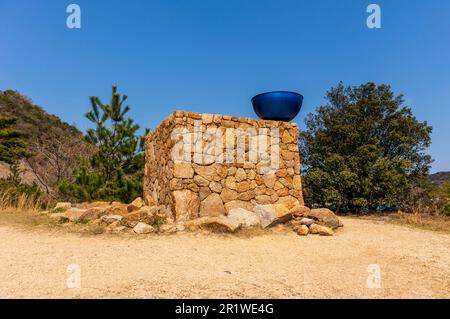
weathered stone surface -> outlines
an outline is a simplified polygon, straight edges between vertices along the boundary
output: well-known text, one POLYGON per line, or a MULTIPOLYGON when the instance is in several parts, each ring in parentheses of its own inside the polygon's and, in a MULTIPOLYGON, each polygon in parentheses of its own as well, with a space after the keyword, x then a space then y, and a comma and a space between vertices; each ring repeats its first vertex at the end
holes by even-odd
POLYGON ((144 201, 141 197, 137 197, 137 198, 133 200, 130 204, 131 205, 132 205, 138 208, 138 209, 145 205, 144 201))
POLYGON ((175 212, 175 219, 178 221, 183 220, 187 220, 199 217, 199 207, 200 205, 199 196, 195 193, 189 190, 182 190, 180 191, 174 191, 173 193, 175 212))
POLYGON ((110 224, 117 221, 122 221, 120 220, 124 217, 120 215, 105 215, 101 217, 101 220, 107 224, 110 224))
POLYGON ((300 217, 307 216, 309 214, 310 210, 311 209, 305 206, 301 206, 299 207, 295 207, 297 208, 293 209, 292 213, 294 217, 300 217))
POLYGON ((261 221, 261 226, 264 228, 271 227, 279 223, 283 223, 288 221, 292 218, 292 214, 287 207, 281 204, 269 204, 265 205, 259 205, 255 206, 254 211, 259 217, 261 221))
POLYGON ((134 226, 133 231, 138 234, 146 234, 155 232, 155 228, 147 224, 140 222, 134 226))
POLYGON ((226 203, 237 199, 238 195, 239 194, 235 191, 227 188, 224 188, 221 193, 220 195, 224 203, 226 203))
POLYGON ((209 184, 209 189, 210 187, 211 191, 218 193, 221 193, 222 189, 222 185, 218 182, 214 182, 214 181, 209 184))
POLYGON ((202 229, 206 229, 214 232, 225 233, 231 233, 236 231, 239 227, 239 223, 234 223, 226 218, 225 216, 207 216, 186 222, 186 226, 189 228, 194 229, 198 228, 202 229))
POLYGON ((246 201, 237 200, 233 200, 231 201, 224 204, 226 205, 224 205, 227 212, 235 208, 243 208, 247 210, 253 210, 254 204, 250 202, 246 201))
POLYGON ((137 211, 128 214, 124 216, 121 220, 121 224, 128 227, 132 228, 138 224, 138 222, 150 222, 150 219, 155 212, 156 214, 157 208, 155 207, 150 208, 152 209, 141 209, 137 211))
POLYGON ((128 205, 119 203, 114 203, 116 204, 112 205, 105 210, 105 214, 110 215, 121 215, 123 216, 129 213, 128 209, 128 205))
POLYGON ((227 219, 234 224, 238 224, 242 227, 246 227, 259 226, 261 223, 259 216, 254 212, 241 208, 237 208, 230 210, 228 213, 227 219))
POLYGON ((243 181, 247 179, 247 175, 244 169, 242 168, 238 168, 240 169, 237 169, 235 176, 237 182, 239 182, 243 181))
POLYGON ((200 209, 200 217, 209 216, 216 216, 225 215, 226 211, 222 200, 219 194, 215 193, 212 193, 206 198, 201 202, 200 209))
POLYGON ((89 221, 93 220, 98 219, 107 213, 105 208, 89 208, 80 216, 80 220, 89 221))
POLYGON ((71 221, 73 222, 80 221, 82 216, 87 212, 87 209, 69 208, 65 213, 66 217, 71 221))
POLYGON ((315 222, 315 220, 314 219, 306 218, 302 218, 298 221, 303 225, 309 226, 315 222))
MULTIPOLYGON (((295 123, 249 119, 225 115, 201 114, 190 112, 176 111, 146 136, 144 180, 144 200, 149 205, 164 205, 174 211, 174 215, 187 220, 199 217, 200 204, 214 193, 220 196, 225 203, 227 209, 239 207, 251 210, 257 203, 282 204, 290 209, 298 205, 303 205, 300 174, 300 158, 297 144, 298 128, 295 123), (268 152, 261 152, 253 147, 261 147, 263 140, 269 143, 268 152), (182 204, 180 199, 187 196, 192 197, 194 210, 187 203, 182 204), (280 167, 273 167, 273 157, 278 157, 280 167), (237 146, 244 142, 244 153, 237 152, 237 146), (272 128, 279 128, 279 136, 273 136, 272 128), (201 127, 193 126, 201 118, 201 127), (291 202, 289 198, 294 198, 297 204, 291 202), (188 191, 193 193, 174 193, 188 191)), ((128 212, 109 212, 123 215, 140 208, 134 205, 128 207, 128 212)), ((118 211, 122 208, 114 208, 118 211)))
POLYGON ((300 226, 295 226, 293 229, 297 234, 301 236, 305 236, 308 235, 309 231, 309 228, 305 225, 298 225, 300 226))
POLYGON ((58 223, 64 223, 69 221, 69 219, 65 213, 63 212, 61 213, 53 213, 49 214, 49 218, 57 222, 58 223))
POLYGON ((328 227, 316 224, 312 224, 309 226, 309 230, 311 234, 318 234, 322 236, 332 236, 334 233, 332 229, 328 227))
POLYGON ((321 208, 317 209, 311 209, 307 214, 306 212, 303 216, 308 218, 313 219, 317 222, 314 223, 321 225, 326 226, 330 228, 335 229, 342 226, 342 224, 337 216, 330 210, 326 208, 321 208))

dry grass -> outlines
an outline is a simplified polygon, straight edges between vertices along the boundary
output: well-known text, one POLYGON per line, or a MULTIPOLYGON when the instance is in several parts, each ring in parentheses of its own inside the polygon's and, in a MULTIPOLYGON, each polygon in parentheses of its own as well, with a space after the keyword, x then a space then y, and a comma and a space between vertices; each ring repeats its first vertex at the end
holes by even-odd
POLYGON ((375 214, 361 217, 365 219, 376 220, 380 220, 395 224, 428 230, 442 232, 446 233, 450 233, 450 217, 443 215, 436 215, 418 212, 411 213, 407 213, 402 211, 386 214, 375 214))
POLYGON ((24 193, 16 195, 10 190, 8 190, 3 192, 0 196, 0 210, 5 211, 36 212, 40 211, 44 207, 48 204, 36 193, 32 194, 26 194, 24 193))

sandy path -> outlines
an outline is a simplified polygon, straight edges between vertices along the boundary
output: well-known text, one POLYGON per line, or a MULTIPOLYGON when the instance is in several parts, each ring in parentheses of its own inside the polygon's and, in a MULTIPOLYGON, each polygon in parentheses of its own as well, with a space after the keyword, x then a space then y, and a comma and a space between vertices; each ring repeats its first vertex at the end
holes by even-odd
POLYGON ((300 237, 294 234, 271 234, 247 238, 216 235, 184 234, 135 238, 102 235, 98 236, 85 236, 33 229, 28 231, 7 226, 0 226, 0 298, 29 297, 33 298, 136 297, 152 298, 159 297, 203 298, 224 297, 244 298, 251 297, 266 298, 339 297, 441 297, 450 298, 450 235, 371 221, 344 218, 345 229, 333 237, 308 236, 300 237), (69 264, 79 264, 81 271, 81 289, 68 289, 66 285, 67 276, 66 269, 69 264), (367 289, 368 264, 378 264, 381 268, 381 289, 367 289))

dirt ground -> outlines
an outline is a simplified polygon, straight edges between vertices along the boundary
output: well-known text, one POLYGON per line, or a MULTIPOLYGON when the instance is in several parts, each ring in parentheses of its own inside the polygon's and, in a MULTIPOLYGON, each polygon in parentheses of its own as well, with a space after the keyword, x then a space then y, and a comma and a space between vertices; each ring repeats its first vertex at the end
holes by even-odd
POLYGON ((212 234, 184 233, 163 236, 153 235, 138 237, 111 235, 84 235, 31 227, 26 228, 0 224, 0 298, 345 298, 394 298, 450 298, 450 234, 441 233, 389 224, 384 222, 343 218, 345 227, 333 237, 306 236, 300 237, 293 233, 273 233, 251 236, 237 236, 212 234), (379 265, 381 272, 381 288, 367 288, 367 279, 370 274, 371 264, 379 265), (73 277, 70 264, 79 265, 81 288, 69 289, 66 282, 73 277))

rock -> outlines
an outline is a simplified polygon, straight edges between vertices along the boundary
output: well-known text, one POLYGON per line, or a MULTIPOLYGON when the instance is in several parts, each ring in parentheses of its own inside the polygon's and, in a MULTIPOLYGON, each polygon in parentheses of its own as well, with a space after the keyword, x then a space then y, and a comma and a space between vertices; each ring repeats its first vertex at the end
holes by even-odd
POLYGON ((174 191, 173 194, 174 203, 175 211, 175 220, 179 221, 184 220, 188 220, 193 219, 198 217, 199 213, 199 207, 200 205, 199 196, 195 193, 189 190, 181 190, 179 191, 174 191))
POLYGON ((225 216, 206 216, 208 217, 203 217, 187 222, 186 226, 190 228, 194 228, 206 229, 215 232, 224 233, 228 233, 236 231, 239 227, 239 223, 234 223, 226 218, 225 216))
POLYGON ((205 199, 201 202, 200 209, 200 215, 201 217, 206 216, 216 216, 225 215, 227 211, 226 210, 224 206, 223 202, 219 194, 215 193, 212 193, 205 199))
POLYGON ((110 224, 116 221, 122 221, 120 220, 124 217, 120 215, 103 215, 101 218, 101 220, 107 224, 110 224))
POLYGON ((194 170, 191 165, 190 163, 175 163, 174 166, 173 170, 173 174, 175 178, 193 178, 194 174, 194 170))
POLYGON ((221 183, 217 182, 214 182, 214 181, 209 184, 209 189, 210 187, 211 191, 218 193, 221 193, 222 189, 222 187, 221 183))
POLYGON ((267 187, 271 189, 274 188, 275 183, 277 179, 276 175, 274 174, 266 174, 262 176, 262 179, 264 183, 266 186, 267 187))
POLYGON ((214 177, 215 175, 216 177, 216 169, 214 164, 206 166, 198 165, 199 164, 194 164, 193 166, 195 173, 208 180, 208 181, 212 181, 214 177))
POLYGON ((315 222, 315 220, 308 218, 301 218, 299 221, 301 225, 304 225, 309 226, 315 222))
POLYGON ((297 198, 289 195, 287 196, 279 197, 279 200, 275 203, 277 204, 281 204, 285 206, 290 210, 294 210, 292 209, 301 207, 300 203, 297 198))
POLYGON ((237 169, 235 176, 237 182, 239 182, 243 181, 247 179, 247 175, 244 169, 242 168, 238 168, 240 169, 237 169))
POLYGON ((235 191, 227 188, 224 188, 221 193, 220 195, 223 201, 224 202, 226 203, 237 199, 238 195, 239 194, 235 191))
POLYGON ((339 227, 342 227, 342 224, 337 216, 330 210, 326 208, 321 208, 317 209, 312 209, 307 213, 303 214, 303 217, 314 219, 316 222, 314 223, 321 225, 326 226, 330 228, 335 229, 339 227))
POLYGON ((87 209, 87 211, 81 215, 80 220, 85 221, 90 221, 98 219, 105 215, 106 213, 104 208, 92 207, 94 208, 91 208, 87 209))
POLYGON ((332 236, 334 233, 332 229, 328 227, 316 224, 312 224, 309 226, 309 230, 311 234, 318 234, 322 236, 332 236))
POLYGON ((49 218, 59 223, 64 223, 69 221, 69 219, 64 212, 62 213, 53 213, 49 215, 49 218))
POLYGON ((305 225, 301 225, 294 227, 294 231, 299 235, 301 236, 305 236, 308 235, 309 231, 309 228, 305 225))
POLYGON ((231 201, 224 204, 226 205, 224 205, 227 212, 228 212, 235 208, 243 208, 247 210, 253 210, 254 206, 251 202, 238 200, 233 200, 231 201))
POLYGON ((129 213, 127 204, 117 203, 115 203, 113 204, 105 210, 105 213, 108 215, 121 215, 123 216, 129 213))
POLYGON ((290 210, 285 206, 281 204, 268 204, 264 205, 255 205, 254 211, 259 217, 261 221, 261 226, 264 228, 271 227, 277 224, 282 223, 288 221, 292 218, 292 214, 290 210))
POLYGON ((69 208, 65 213, 68 219, 73 222, 80 221, 82 216, 88 211, 85 209, 73 208, 69 208))
POLYGON ((292 213, 294 217, 298 217, 300 218, 309 214, 310 210, 311 209, 305 206, 301 206, 295 208, 292 213))
POLYGON ((144 201, 141 197, 137 197, 134 201, 129 204, 127 208, 128 212, 130 212, 135 211, 139 209, 145 205, 144 201))
POLYGON ((157 209, 157 207, 146 207, 134 212, 128 214, 124 216, 121 220, 121 224, 128 227, 132 228, 136 226, 139 222, 142 222, 149 223, 152 216, 156 213, 157 209))
POLYGON ((205 187, 209 185, 210 182, 205 178, 199 175, 195 175, 194 180, 195 184, 201 187, 205 187))
POLYGON ((155 229, 151 226, 142 222, 139 222, 134 226, 133 231, 138 234, 146 234, 151 233, 155 231, 155 229))
POLYGON ((239 224, 239 226, 246 227, 258 226, 261 222, 259 216, 254 212, 241 208, 236 208, 234 209, 233 209, 228 212, 227 219, 233 224, 239 224))
POLYGON ((259 195, 255 197, 256 202, 261 205, 269 204, 273 203, 272 202, 271 196, 267 195, 259 195))
POLYGON ((72 206, 73 205, 69 202, 58 202, 55 207, 55 209, 64 210, 70 209, 72 206))

